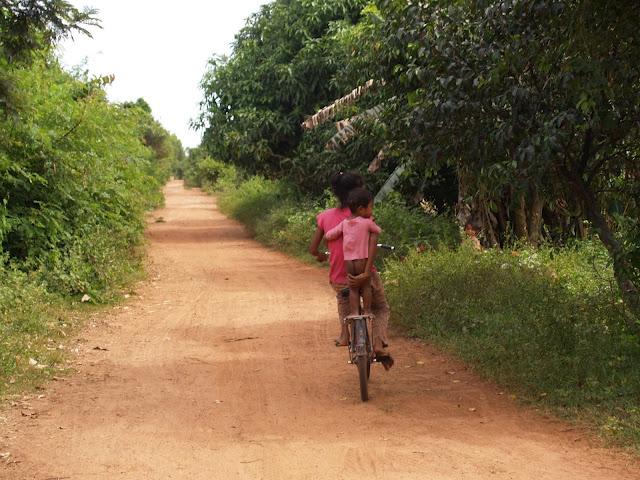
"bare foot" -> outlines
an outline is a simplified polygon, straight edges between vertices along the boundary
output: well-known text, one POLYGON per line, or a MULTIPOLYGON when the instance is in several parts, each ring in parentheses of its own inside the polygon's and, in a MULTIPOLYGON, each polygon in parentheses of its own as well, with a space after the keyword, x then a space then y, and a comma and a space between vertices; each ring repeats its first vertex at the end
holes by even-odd
POLYGON ((376 355, 377 356, 387 356, 389 355, 385 348, 387 345, 382 342, 378 340, 374 342, 373 348, 376 355))
POLYGON ((340 336, 335 341, 335 345, 338 347, 344 346, 348 346, 349 344, 349 333, 348 328, 344 327, 341 331, 340 336))

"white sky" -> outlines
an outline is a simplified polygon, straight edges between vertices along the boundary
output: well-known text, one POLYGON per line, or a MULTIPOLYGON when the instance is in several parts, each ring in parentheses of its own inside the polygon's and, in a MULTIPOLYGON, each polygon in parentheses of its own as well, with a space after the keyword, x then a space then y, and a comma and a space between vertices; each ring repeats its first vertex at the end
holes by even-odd
POLYGON ((115 102, 133 101, 142 96, 150 105, 153 114, 165 128, 178 136, 185 147, 194 147, 200 144, 200 134, 189 129, 189 121, 197 116, 201 97, 199 83, 205 71, 207 60, 214 54, 229 54, 234 36, 244 24, 247 17, 258 10, 268 0, 239 0, 225 1, 189 0, 167 2, 154 0, 71 0, 72 4, 78 8, 91 7, 99 10, 98 15, 102 23, 102 29, 91 28, 93 38, 77 35, 75 40, 64 41, 60 46, 62 63, 67 67, 79 65, 87 58, 87 67, 92 75, 115 75, 115 82, 107 88, 108 97, 115 102))

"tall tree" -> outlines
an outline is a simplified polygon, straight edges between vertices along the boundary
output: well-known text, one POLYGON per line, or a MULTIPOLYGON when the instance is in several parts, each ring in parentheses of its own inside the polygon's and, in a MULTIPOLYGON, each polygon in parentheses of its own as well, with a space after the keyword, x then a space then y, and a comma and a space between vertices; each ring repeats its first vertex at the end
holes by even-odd
POLYGON ((314 2, 302 0, 278 0, 266 5, 248 20, 247 24, 237 36, 230 58, 214 57, 202 82, 204 97, 199 125, 204 131, 203 142, 214 156, 223 156, 250 171, 260 171, 274 174, 291 168, 291 156, 300 142, 303 134, 300 124, 306 116, 337 98, 341 93, 332 80, 340 66, 332 54, 332 33, 337 31, 344 25, 352 25, 357 21, 365 2, 361 0, 342 0, 330 2, 314 2))
MULTIPOLYGON (((621 239, 620 223, 612 213, 612 204, 623 202, 627 220, 639 217, 637 205, 640 123, 640 44, 636 30, 640 20, 640 12, 631 1, 593 2, 587 0, 461 1, 435 1, 431 2, 380 0, 380 26, 361 53, 372 52, 369 62, 377 67, 377 78, 385 81, 386 96, 397 99, 388 119, 390 139, 435 168, 446 163, 458 168, 461 193, 475 205, 489 239, 500 227, 500 203, 509 211, 502 216, 515 225, 517 234, 538 242, 542 227, 543 209, 552 210, 554 204, 561 204, 580 219, 588 220, 611 255, 618 284, 630 310, 640 317, 639 269, 628 243, 621 239)), ((628 327, 638 332, 637 320, 631 319, 628 327)))

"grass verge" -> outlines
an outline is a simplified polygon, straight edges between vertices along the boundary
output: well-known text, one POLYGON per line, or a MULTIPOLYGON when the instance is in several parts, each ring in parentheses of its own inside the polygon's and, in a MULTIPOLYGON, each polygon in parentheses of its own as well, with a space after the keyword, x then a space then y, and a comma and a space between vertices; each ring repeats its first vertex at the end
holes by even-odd
POLYGON ((547 248, 533 250, 477 252, 465 247, 455 250, 438 250, 425 255, 412 254, 401 262, 390 262, 385 273, 386 286, 395 322, 406 328, 410 335, 426 339, 464 359, 483 375, 508 388, 523 400, 548 408, 566 419, 580 420, 593 426, 610 441, 639 450, 640 443, 640 346, 637 338, 626 334, 624 327, 624 312, 605 251, 589 242, 575 247, 559 250, 547 248))
POLYGON ((66 362, 70 345, 69 339, 80 329, 89 315, 105 305, 112 304, 122 298, 122 291, 144 276, 142 247, 131 249, 105 252, 100 249, 93 249, 94 265, 90 269, 80 253, 67 257, 64 261, 77 263, 66 269, 66 277, 56 270, 26 272, 8 263, 0 261, 0 400, 11 395, 31 391, 45 381, 61 374, 67 369, 66 362), (62 294, 54 293, 63 278, 85 288, 90 294, 62 294), (96 268, 101 272, 101 284, 94 280, 90 284, 87 279, 96 268))

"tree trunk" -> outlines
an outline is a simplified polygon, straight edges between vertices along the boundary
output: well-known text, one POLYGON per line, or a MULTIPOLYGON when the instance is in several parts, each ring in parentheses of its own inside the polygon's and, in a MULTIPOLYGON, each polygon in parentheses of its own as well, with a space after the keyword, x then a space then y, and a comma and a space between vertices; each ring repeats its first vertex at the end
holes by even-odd
POLYGON ((537 246, 542 242, 542 212, 544 203, 539 193, 537 186, 533 185, 530 190, 531 192, 531 202, 528 213, 528 239, 531 244, 537 246))
POLYGON ((601 241, 607 249, 613 261, 614 275, 621 292, 623 299, 633 317, 626 320, 626 326, 631 333, 640 335, 640 291, 631 278, 632 267, 621 245, 615 237, 599 207, 595 196, 580 174, 566 171, 579 199, 583 202, 586 216, 593 226, 601 241))
POLYGON ((575 233, 578 238, 578 239, 583 240, 586 238, 587 234, 584 222, 582 217, 577 217, 574 219, 575 229, 575 233))
POLYGON ((492 247, 497 247, 500 245, 499 241, 499 237, 497 231, 498 222, 495 216, 491 211, 487 203, 488 202, 483 202, 482 208, 483 214, 482 216, 483 220, 483 225, 487 243, 492 247))
POLYGON ((528 240, 527 223, 527 213, 525 197, 523 193, 518 193, 517 203, 514 214, 515 232, 517 238, 524 241, 528 240))
POLYGON ((460 226, 464 229, 466 225, 472 218, 472 211, 471 206, 467 203, 466 198, 468 193, 469 185, 463 168, 459 166, 457 170, 458 188, 458 200, 456 208, 456 217, 460 226))

